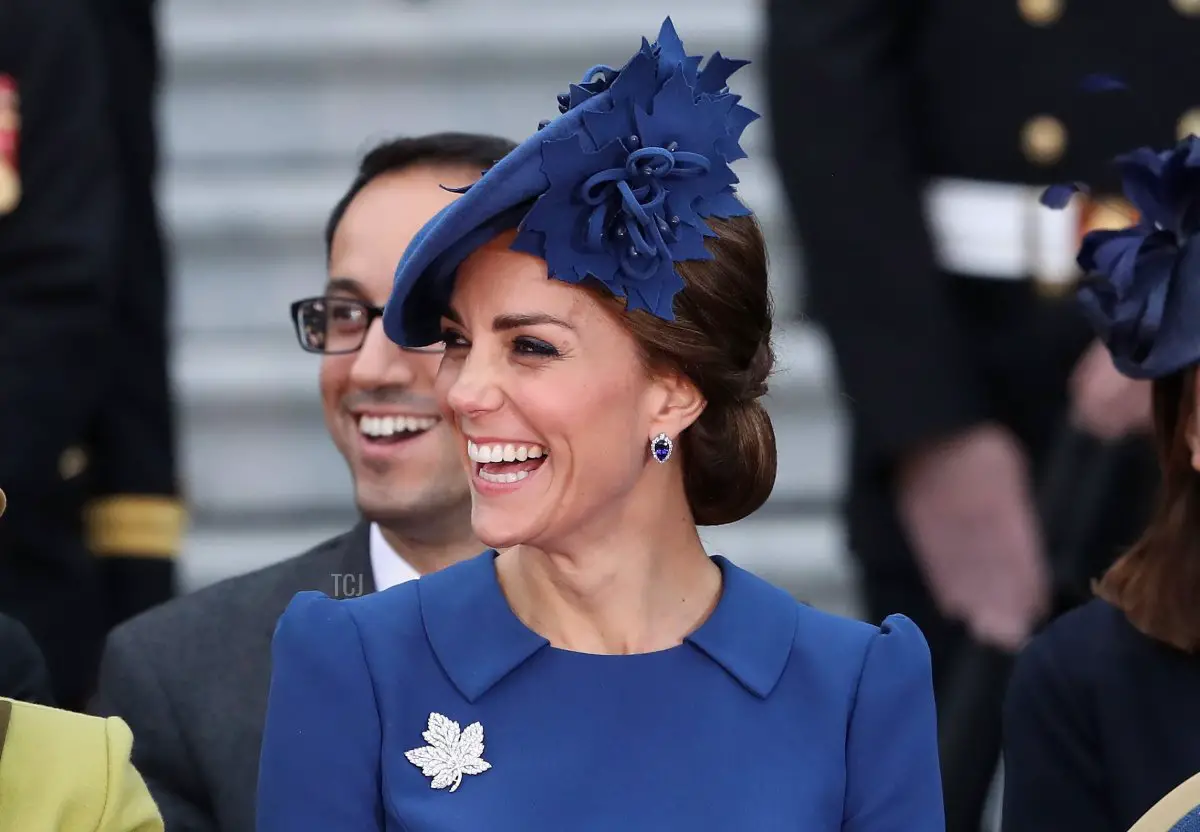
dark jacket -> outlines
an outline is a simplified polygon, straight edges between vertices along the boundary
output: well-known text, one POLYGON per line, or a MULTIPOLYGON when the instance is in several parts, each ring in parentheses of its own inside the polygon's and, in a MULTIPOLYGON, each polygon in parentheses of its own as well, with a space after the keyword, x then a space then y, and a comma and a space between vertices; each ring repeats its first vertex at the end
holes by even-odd
POLYGON ((53 704, 45 662, 36 644, 26 628, 19 621, 0 614, 0 698, 5 698, 45 705, 53 704))
POLYGON ((1005 776, 1003 823, 1004 832, 1058 832, 1077 829, 1092 832, 1124 832, 1170 790, 1200 770, 1200 722, 1195 719, 1196 702, 1200 701, 1200 657, 1184 654, 1135 630, 1120 611, 1100 599, 1092 601, 1054 622, 1022 652, 1013 675, 1004 710, 1005 776))
POLYGON ((1007 420, 1041 395, 1041 378, 1062 378, 1052 365, 1072 358, 1070 338, 1056 343, 1053 326, 1041 331, 1013 281, 995 281, 993 296, 967 290, 938 263, 924 206, 925 189, 933 177, 1038 185, 1077 180, 1112 187, 1111 157, 1141 145, 1168 146, 1183 126, 1200 131, 1200 67, 1193 58, 1200 35, 1200 4, 1184 0, 771 0, 767 4, 766 65, 775 157, 807 261, 805 291, 809 313, 829 332, 840 375, 857 422, 861 442, 873 456, 885 459, 987 419, 1007 420), (1087 79, 1099 72, 1121 78, 1128 92, 1090 93, 1087 79), (1024 377, 1025 383, 1005 388, 1008 379, 1024 377))
POLYGON ((366 593, 375 590, 369 555, 369 526, 364 522, 348 533, 328 541, 302 555, 246 575, 235 577, 172 601, 127 622, 111 633, 103 660, 98 694, 90 709, 94 714, 122 717, 134 733, 134 763, 145 778, 171 832, 248 832, 254 829, 258 763, 271 674, 270 649, 277 620, 297 591, 318 589, 333 597, 349 586, 366 593))

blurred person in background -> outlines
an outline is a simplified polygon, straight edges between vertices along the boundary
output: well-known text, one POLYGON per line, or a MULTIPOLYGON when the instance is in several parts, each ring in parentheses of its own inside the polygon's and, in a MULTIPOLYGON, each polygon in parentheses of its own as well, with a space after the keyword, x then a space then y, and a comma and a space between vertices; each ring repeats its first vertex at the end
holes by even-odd
MULTIPOLYGON (((1091 574, 1096 576, 1144 527, 1155 485, 1153 457, 1143 435, 1150 425, 1148 385, 1120 375, 1065 291, 1078 274, 1075 259, 1080 232, 1125 219, 1111 201, 1114 182, 1101 179, 1111 158, 1123 148, 1168 140, 1192 126, 1200 75, 1189 55, 1200 34, 1200 4, 1193 2, 1010 0, 964 3, 953 0, 769 0, 766 42, 775 159, 806 258, 807 310, 829 336, 851 422, 850 485, 844 514, 869 618, 899 609, 916 619, 930 642, 940 697, 972 640, 1011 655, 1055 608, 1054 585, 1034 493, 1066 420, 1092 436, 1120 444, 1125 473, 1090 532, 1091 574), (1037 204, 1044 185, 1071 180, 1096 181, 1097 191, 1062 214, 1037 204)), ((998 739, 998 700, 978 724, 998 739)), ((1063 605, 1087 590, 1067 587, 1063 605)))
MULTIPOLYGON (((1119 0, 1074 5, 1055 0, 1017 0, 980 4, 862 0, 770 1, 767 45, 776 160, 805 253, 809 311, 830 337, 854 427, 848 515, 852 549, 861 564, 868 610, 907 609, 926 629, 937 660, 947 656, 959 620, 982 641, 1019 646, 1049 607, 1049 582, 1030 490, 1032 477, 1068 410, 1085 429, 1105 438, 1147 428, 1150 396, 1145 384, 1121 377, 1061 286, 1072 277, 1079 233, 1086 225, 1110 221, 1112 212, 1101 200, 1060 216, 1037 205, 1042 186, 1073 179, 1097 181, 1119 149, 1173 136, 1200 86, 1200 79, 1172 64, 1200 34, 1198 4, 1156 2, 1135 8, 1119 0), (1084 80, 1099 67, 1110 69, 1132 88, 1116 118, 1110 96, 1086 94, 1084 80), (1127 49, 1137 30, 1153 56, 1127 49), (1153 99, 1135 93, 1159 80, 1153 99), (989 38, 962 37, 984 26, 989 38)), ((1138 500, 1113 502, 1130 515, 1121 533, 1136 536, 1146 515, 1138 500)), ((1111 542, 1098 557, 1115 555, 1111 542)))
POLYGON ((401 350, 385 338, 378 320, 391 289, 395 267, 416 230, 457 196, 444 188, 468 185, 514 146, 505 139, 469 134, 440 134, 386 142, 366 154, 348 191, 332 211, 325 231, 328 277, 323 294, 295 302, 291 314, 302 349, 321 355, 320 392, 329 434, 350 467, 362 520, 355 528, 296 557, 179 598, 114 630, 107 646, 93 713, 122 716, 135 734, 135 762, 146 777, 170 829, 180 832, 243 832, 254 828, 258 763, 270 676, 270 644, 277 619, 297 591, 318 589, 336 597, 363 595, 394 586, 483 551, 470 526, 470 499, 452 433, 438 414, 432 382, 441 359, 441 350, 401 350))
POLYGON ((1199 343, 1195 337, 1200 316, 1200 219, 1194 209, 1200 197, 1200 141, 1194 135, 1161 157, 1147 150, 1131 154, 1121 164, 1128 177, 1128 194, 1146 220, 1159 224, 1094 235, 1085 240, 1081 259, 1096 282, 1087 284, 1079 294, 1120 370, 1130 378, 1153 383, 1154 438, 1162 470, 1160 496, 1152 522, 1139 541, 1104 574, 1093 600, 1056 620, 1023 650, 1014 671, 1005 710, 1003 829, 1018 832, 1073 830, 1123 832, 1175 787, 1200 771, 1200 724, 1194 714, 1200 695, 1200 476, 1199 343))
MULTIPOLYGON (((145 785, 130 760, 132 737, 127 725, 118 719, 105 720, 48 707, 49 687, 41 654, 22 624, 0 614, 0 828, 16 830, 52 830, 67 832, 161 832, 164 824, 145 785)), ((0 489, 0 515, 5 514, 5 493, 0 489)))
POLYGON ((53 700, 44 659, 36 643, 22 623, 8 616, 0 614, 0 697, 42 704, 51 704, 53 700))
MULTIPOLYGON (((52 700, 48 675, 42 654, 26 628, 18 621, 0 613, 0 698, 4 698, 48 705, 52 700)), ((6 507, 6 494, 0 489, 0 517, 4 514, 6 507)))
POLYGON ((31 703, 0 698, 0 829, 24 832, 163 832, 164 824, 145 783, 130 759, 133 739, 128 726, 118 719, 105 719, 31 703))
POLYGON ((161 74, 155 0, 88 0, 100 33, 108 93, 108 111, 120 193, 115 259, 111 267, 109 335, 105 348, 100 404, 77 456, 89 501, 85 511, 85 529, 90 550, 98 557, 104 586, 108 628, 173 596, 185 517, 177 477, 174 401, 169 375, 168 317, 168 268, 156 196, 159 157, 156 118, 161 74))
POLYGON ((153 76, 146 54, 152 51, 153 29, 149 3, 100 6, 100 0, 13 0, 0 6, 0 475, 17 510, 0 523, 0 610, 24 622, 45 653, 58 706, 80 708, 91 690, 104 635, 113 622, 170 596, 181 514, 175 496, 163 336, 163 278, 152 206, 153 131, 150 122, 153 76))

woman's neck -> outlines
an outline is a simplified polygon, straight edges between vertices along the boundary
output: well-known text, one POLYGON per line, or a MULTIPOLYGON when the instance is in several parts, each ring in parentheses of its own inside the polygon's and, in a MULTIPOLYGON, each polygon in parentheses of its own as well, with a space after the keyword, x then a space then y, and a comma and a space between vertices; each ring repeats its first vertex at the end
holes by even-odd
POLYGON ((608 535, 593 544, 572 545, 569 552, 549 552, 523 544, 501 553, 497 559, 497 575, 514 612, 526 625, 560 648, 584 653, 627 654, 653 652, 676 646, 711 614, 721 593, 721 570, 707 556, 689 514, 678 522, 639 528, 637 532, 608 535))

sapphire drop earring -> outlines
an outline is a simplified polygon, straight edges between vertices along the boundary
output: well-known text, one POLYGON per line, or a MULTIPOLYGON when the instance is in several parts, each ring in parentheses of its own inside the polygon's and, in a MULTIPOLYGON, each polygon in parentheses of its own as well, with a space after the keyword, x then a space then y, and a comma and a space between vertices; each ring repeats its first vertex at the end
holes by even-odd
POLYGON ((660 433, 651 440, 650 447, 653 457, 660 463, 664 463, 670 458, 673 448, 673 444, 670 438, 664 433, 660 433))

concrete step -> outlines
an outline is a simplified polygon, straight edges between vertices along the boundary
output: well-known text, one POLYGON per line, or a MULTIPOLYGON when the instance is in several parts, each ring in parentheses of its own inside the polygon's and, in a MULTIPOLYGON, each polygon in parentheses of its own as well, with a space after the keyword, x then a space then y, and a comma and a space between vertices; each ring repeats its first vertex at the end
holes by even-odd
MULTIPOLYGON (((421 6, 354 4, 332 13, 328 7, 279 8, 252 4, 216 8, 203 3, 168 4, 164 18, 164 35, 171 62, 165 124, 166 142, 171 158, 208 159, 256 149, 267 159, 321 151, 346 152, 373 136, 449 129, 485 130, 515 137, 527 136, 541 119, 557 114, 555 97, 594 62, 619 65, 635 52, 643 35, 654 37, 658 24, 674 4, 657 0, 609 4, 600 16, 584 3, 485 3, 477 2, 436 2, 421 6)), ((757 56, 757 12, 740 7, 703 3, 676 10, 675 22, 692 51, 750 58, 757 56)), ((762 103, 756 63, 737 75, 737 89, 752 107, 762 103)))
POLYGON ((654 38, 663 19, 670 16, 690 52, 703 55, 720 49, 725 55, 746 57, 757 52, 760 15, 754 4, 724 4, 709 0, 692 0, 685 9, 671 0, 610 0, 600 9, 593 5, 552 0, 524 0, 500 4, 484 0, 440 0, 424 3, 341 1, 335 11, 327 3, 278 0, 270 2, 191 2, 164 5, 161 23, 164 42, 176 66, 192 62, 235 69, 242 63, 305 61, 316 55, 329 62, 379 56, 420 65, 472 62, 503 63, 508 56, 537 59, 579 58, 581 44, 589 47, 582 59, 619 65, 636 51, 641 37, 654 38))

